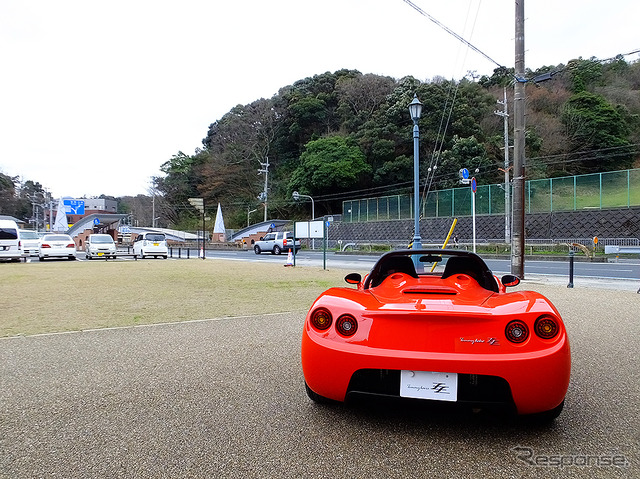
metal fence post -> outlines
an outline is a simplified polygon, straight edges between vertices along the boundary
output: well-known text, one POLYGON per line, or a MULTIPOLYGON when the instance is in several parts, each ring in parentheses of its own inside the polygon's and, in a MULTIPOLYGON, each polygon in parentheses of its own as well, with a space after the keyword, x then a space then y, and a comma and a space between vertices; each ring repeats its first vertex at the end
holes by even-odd
POLYGON ((573 282, 574 270, 574 256, 575 254, 573 250, 569 250, 569 284, 566 286, 569 288, 573 288, 574 286, 573 282))

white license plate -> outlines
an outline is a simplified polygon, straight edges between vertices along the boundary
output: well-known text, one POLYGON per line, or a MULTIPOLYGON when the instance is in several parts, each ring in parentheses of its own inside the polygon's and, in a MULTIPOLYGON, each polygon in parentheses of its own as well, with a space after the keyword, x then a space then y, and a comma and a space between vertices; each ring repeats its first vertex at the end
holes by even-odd
POLYGON ((457 373, 450 373, 402 370, 400 380, 400 396, 402 397, 446 401, 457 401, 457 373))

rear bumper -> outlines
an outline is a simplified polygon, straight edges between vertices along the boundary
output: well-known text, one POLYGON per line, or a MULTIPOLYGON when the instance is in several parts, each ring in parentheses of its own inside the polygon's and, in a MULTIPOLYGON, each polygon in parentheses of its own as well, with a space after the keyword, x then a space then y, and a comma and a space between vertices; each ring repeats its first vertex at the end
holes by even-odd
POLYGON ((305 381, 313 392, 333 400, 344 401, 348 394, 355 393, 375 394, 400 398, 399 371, 404 370, 458 373, 458 385, 462 393, 458 401, 476 404, 511 403, 519 414, 530 414, 551 410, 563 401, 568 388, 570 373, 570 352, 566 334, 551 347, 531 353, 480 354, 442 353, 391 350, 327 340, 305 329, 302 342, 302 364, 305 381))

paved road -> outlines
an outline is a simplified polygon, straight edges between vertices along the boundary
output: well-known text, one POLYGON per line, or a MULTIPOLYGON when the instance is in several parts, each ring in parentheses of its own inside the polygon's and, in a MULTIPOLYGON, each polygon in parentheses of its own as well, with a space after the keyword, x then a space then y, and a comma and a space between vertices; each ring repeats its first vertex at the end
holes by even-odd
POLYGON ((640 296, 632 292, 586 288, 568 289, 563 285, 533 284, 552 299, 565 318, 572 342, 573 372, 565 410, 552 426, 542 427, 489 415, 460 416, 420 409, 364 407, 321 407, 307 400, 299 360, 299 345, 304 312, 121 329, 0 339, 0 478, 62 477, 67 478, 188 478, 355 477, 383 478, 572 477, 598 478, 639 477, 639 365, 640 335, 637 310, 640 296), (561 461, 566 467, 547 466, 561 461))
MULTIPOLYGON (((295 265, 346 269, 351 268, 360 271, 368 271, 378 259, 380 255, 338 255, 330 251, 325 257, 321 251, 304 250, 297 255, 295 265)), ((574 265, 574 277, 636 280, 640 283, 640 259, 628 259, 607 263, 596 263, 576 261, 574 265)), ((287 260, 287 255, 273 255, 267 254, 255 255, 253 251, 231 250, 206 250, 207 258, 216 258, 243 261, 278 262, 284 264, 287 260)), ((525 260, 525 276, 550 275, 568 278, 569 272, 568 260, 564 261, 525 260)), ((510 272, 510 260, 485 258, 486 262, 495 273, 500 274, 510 272)), ((85 261, 84 252, 78 251, 78 260, 85 261)), ((187 259, 187 252, 180 250, 180 259, 187 259)), ((189 258, 197 258, 196 250, 190 252, 189 258)), ((173 249, 173 258, 178 259, 178 249, 173 249)), ((38 262, 37 257, 29 258, 30 262, 38 262)), ((128 257, 120 259, 127 260, 135 260, 128 257)), ((61 259, 48 261, 67 261, 61 259)))
MULTIPOLYGON (((574 277, 603 278, 617 280, 636 280, 640 287, 640 260, 634 259, 605 263, 597 263, 574 261, 574 277)), ((354 268, 354 270, 369 270, 378 259, 380 255, 339 255, 332 253, 326 253, 326 264, 328 268, 354 268)), ((561 277, 568 282, 569 265, 568 261, 525 260, 525 276, 553 275, 561 277)), ((251 251, 220 251, 212 250, 207 252, 207 257, 248 261, 264 261, 284 263, 287 259, 285 255, 276 256, 268 254, 256 255, 251 251)), ((296 264, 304 266, 323 266, 325 259, 321 251, 315 251, 303 250, 296 258, 296 264)), ((497 274, 502 274, 510 272, 510 260, 487 258, 486 261, 490 268, 497 274)))

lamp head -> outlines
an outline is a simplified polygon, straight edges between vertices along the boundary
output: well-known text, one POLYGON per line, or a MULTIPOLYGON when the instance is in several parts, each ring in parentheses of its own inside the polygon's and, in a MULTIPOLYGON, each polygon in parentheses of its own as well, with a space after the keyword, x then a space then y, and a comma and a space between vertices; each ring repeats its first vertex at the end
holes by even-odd
POLYGON ((418 94, 414 94, 414 97, 412 101, 409 105, 409 107, 410 115, 414 123, 418 121, 421 115, 423 104, 418 100, 417 95, 418 94))

